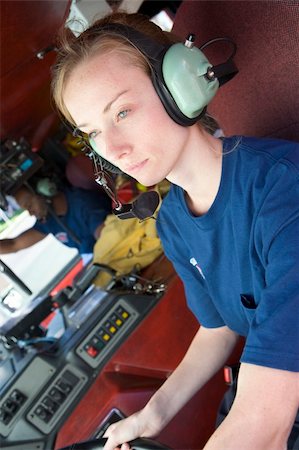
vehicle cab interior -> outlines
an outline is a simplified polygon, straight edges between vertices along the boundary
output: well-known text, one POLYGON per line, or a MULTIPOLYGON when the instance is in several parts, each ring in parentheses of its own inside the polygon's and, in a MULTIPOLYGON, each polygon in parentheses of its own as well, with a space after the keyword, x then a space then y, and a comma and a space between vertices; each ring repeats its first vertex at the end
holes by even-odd
MULTIPOLYGON (((141 409, 169 376, 183 357, 200 325, 187 306, 183 284, 157 243, 152 257, 120 273, 110 265, 111 259, 85 260, 75 249, 67 248, 52 237, 47 237, 30 253, 0 254, 0 448, 18 450, 102 449, 105 442, 102 438, 109 425, 141 409), (103 275, 105 283, 99 281, 103 275)), ((298 32, 299 8, 297 1, 231 1, 69 0, 17 1, 1 0, 1 146, 0 239, 7 237, 12 223, 21 223, 19 210, 14 210, 13 222, 8 211, 12 207, 15 192, 38 176, 47 177, 48 172, 65 181, 68 185, 98 191, 104 189, 95 182, 93 162, 56 112, 50 94, 51 69, 56 57, 56 39, 60 28, 66 26, 75 34, 94 20, 113 11, 141 12, 167 31, 171 30, 183 41, 192 33, 198 46, 218 37, 229 37, 237 46, 235 62, 238 72, 233 81, 222 88, 209 106, 209 112, 221 125, 222 135, 241 135, 299 140, 299 113, 298 32)), ((154 440, 139 439, 132 443, 132 449, 201 450, 214 430, 218 407, 238 365, 243 343, 241 339, 225 366, 199 391, 154 440)), ((130 179, 126 179, 117 192, 121 201, 129 205, 126 213, 145 190, 130 179)), ((231 50, 220 44, 206 48, 207 57, 217 65, 231 50)), ((115 192, 113 188, 107 195, 115 202, 115 192)))

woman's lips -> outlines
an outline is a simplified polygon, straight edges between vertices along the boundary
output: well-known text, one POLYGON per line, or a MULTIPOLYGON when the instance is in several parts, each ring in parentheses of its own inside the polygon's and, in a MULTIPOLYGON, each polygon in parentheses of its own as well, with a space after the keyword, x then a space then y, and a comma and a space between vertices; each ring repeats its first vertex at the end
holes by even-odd
POLYGON ((136 172, 143 168, 146 164, 148 160, 149 159, 146 159, 140 162, 129 165, 126 167, 125 167, 124 171, 129 173, 136 172))

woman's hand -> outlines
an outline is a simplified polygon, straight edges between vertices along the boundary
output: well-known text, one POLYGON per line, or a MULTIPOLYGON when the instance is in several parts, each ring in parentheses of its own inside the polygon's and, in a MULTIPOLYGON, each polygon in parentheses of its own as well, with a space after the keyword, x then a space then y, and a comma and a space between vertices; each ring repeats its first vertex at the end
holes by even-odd
POLYGON ((103 437, 108 439, 103 450, 112 450, 120 448, 122 450, 129 450, 131 446, 127 443, 135 439, 141 437, 148 437, 146 438, 155 437, 161 430, 163 425, 158 423, 159 421, 152 417, 150 413, 145 408, 127 418, 113 424, 107 429, 103 437))
POLYGON ((235 333, 224 326, 219 328, 214 329, 204 328, 202 325, 194 338, 186 354, 180 364, 151 398, 145 407, 140 411, 125 419, 110 426, 105 433, 104 437, 108 437, 108 440, 103 450, 112 450, 119 448, 126 450, 130 448, 127 443, 136 438, 149 438, 157 436, 160 432, 195 393, 222 367, 237 341, 238 337, 235 333))

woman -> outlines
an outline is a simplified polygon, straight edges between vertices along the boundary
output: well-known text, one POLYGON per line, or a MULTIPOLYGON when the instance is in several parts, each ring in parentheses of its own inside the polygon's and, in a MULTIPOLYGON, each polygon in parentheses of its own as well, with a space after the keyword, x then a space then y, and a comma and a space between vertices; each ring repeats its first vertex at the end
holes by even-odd
MULTIPOLYGON (((167 178, 173 185, 160 210, 157 226, 165 251, 184 283, 188 305, 197 317, 201 325, 182 362, 143 409, 107 429, 105 450, 121 446, 122 450, 129 448, 127 442, 137 437, 149 437, 157 435, 194 394, 221 368, 234 347, 239 335, 247 337, 241 361, 236 398, 228 415, 206 444, 205 450, 281 450, 285 448, 299 406, 298 309, 299 304, 297 263, 299 250, 298 199, 298 147, 295 143, 239 137, 217 139, 211 133, 209 117, 204 114, 206 103, 198 114, 199 121, 182 124, 165 101, 156 82, 152 67, 159 56, 146 56, 127 32, 108 32, 107 25, 115 22, 128 25, 163 45, 169 45, 169 37, 140 15, 115 14, 96 23, 78 38, 69 38, 62 46, 53 77, 53 96, 59 111, 76 128, 87 135, 96 152, 144 185, 151 186, 167 178)), ((209 90, 208 79, 204 76, 203 82, 209 90)))

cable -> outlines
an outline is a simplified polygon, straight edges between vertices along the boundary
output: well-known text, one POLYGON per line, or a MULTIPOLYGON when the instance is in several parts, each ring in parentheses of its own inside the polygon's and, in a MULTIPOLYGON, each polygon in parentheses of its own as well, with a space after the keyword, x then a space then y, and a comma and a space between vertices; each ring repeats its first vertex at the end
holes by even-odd
POLYGON ((236 43, 230 38, 228 37, 217 37, 219 38, 215 38, 208 41, 198 48, 201 50, 201 51, 212 44, 216 42, 222 42, 220 41, 228 42, 231 44, 232 44, 233 49, 232 53, 227 60, 228 61, 234 57, 236 53, 237 49, 236 43))

